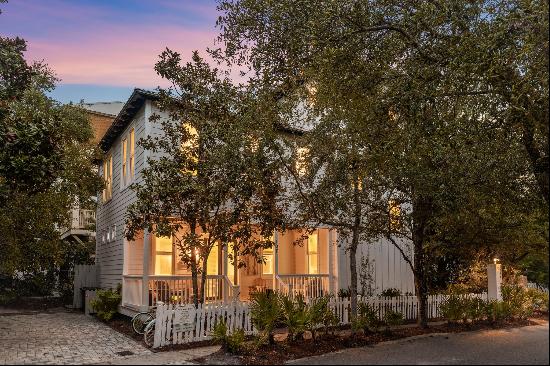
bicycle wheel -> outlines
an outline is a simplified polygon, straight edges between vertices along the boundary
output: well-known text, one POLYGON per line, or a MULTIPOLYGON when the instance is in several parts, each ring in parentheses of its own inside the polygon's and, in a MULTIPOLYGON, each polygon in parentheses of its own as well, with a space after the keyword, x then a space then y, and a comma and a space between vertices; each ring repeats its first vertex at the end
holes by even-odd
POLYGON ((155 320, 153 319, 146 325, 144 331, 143 336, 144 334, 144 340, 145 344, 149 347, 152 347, 154 343, 155 325, 155 320))
POLYGON ((142 312, 144 313, 139 313, 135 315, 132 319, 132 326, 134 331, 138 334, 143 334, 146 326, 150 321, 154 319, 153 315, 147 312, 148 313, 142 312))

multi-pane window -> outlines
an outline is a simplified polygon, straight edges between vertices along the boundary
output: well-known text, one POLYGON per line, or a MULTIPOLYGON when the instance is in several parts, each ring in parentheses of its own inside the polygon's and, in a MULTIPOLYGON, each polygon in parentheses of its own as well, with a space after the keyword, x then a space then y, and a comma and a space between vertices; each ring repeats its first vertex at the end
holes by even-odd
POLYGON ((171 237, 155 237, 155 275, 172 275, 172 270, 173 246, 171 237))
POLYGON ((121 174, 122 180, 122 185, 120 186, 124 187, 126 185, 127 179, 128 169, 127 158, 127 148, 128 142, 126 138, 125 137, 122 141, 121 146, 121 150, 122 170, 122 176, 121 174))
POLYGON ((262 267, 262 274, 266 275, 270 275, 273 274, 274 260, 273 256, 274 256, 273 248, 267 248, 263 249, 263 257, 265 262, 264 263, 262 267))
POLYGON ((308 274, 319 274, 319 265, 318 242, 318 233, 313 233, 308 237, 307 248, 308 274))
POLYGON ((112 198, 112 170, 113 166, 112 155, 107 155, 103 162, 103 177, 104 181, 103 198, 104 203, 112 198))
POLYGON ((121 175, 121 188, 124 188, 133 180, 135 171, 135 130, 132 128, 127 136, 122 140, 121 147, 121 158, 122 162, 121 167, 122 170, 121 175))
POLYGON ((135 130, 131 128, 130 135, 130 176, 132 180, 134 176, 135 164, 135 130))

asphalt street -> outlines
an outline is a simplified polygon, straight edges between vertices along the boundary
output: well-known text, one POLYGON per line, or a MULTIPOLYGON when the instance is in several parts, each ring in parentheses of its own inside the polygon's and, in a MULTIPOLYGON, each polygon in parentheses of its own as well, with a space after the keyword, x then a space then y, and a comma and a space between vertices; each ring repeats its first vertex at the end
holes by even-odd
POLYGON ((442 334, 384 343, 369 347, 349 349, 333 353, 288 362, 289 364, 318 365, 342 365, 393 364, 397 365, 406 364, 424 365, 483 364, 534 364, 549 365, 549 329, 547 321, 545 324, 527 327, 453 334, 442 334))

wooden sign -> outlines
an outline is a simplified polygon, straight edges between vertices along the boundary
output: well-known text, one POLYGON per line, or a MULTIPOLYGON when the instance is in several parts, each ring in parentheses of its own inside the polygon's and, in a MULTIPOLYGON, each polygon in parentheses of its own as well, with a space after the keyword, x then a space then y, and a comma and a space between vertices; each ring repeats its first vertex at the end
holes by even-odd
POLYGON ((187 332, 191 331, 195 329, 195 309, 194 305, 190 304, 191 305, 184 305, 179 307, 175 313, 175 316, 173 326, 173 332, 187 332))

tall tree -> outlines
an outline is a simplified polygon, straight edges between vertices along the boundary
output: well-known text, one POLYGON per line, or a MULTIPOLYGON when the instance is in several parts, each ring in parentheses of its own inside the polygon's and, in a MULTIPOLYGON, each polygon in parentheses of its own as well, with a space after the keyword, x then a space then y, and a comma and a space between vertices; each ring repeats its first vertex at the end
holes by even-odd
POLYGON ((278 224, 277 217, 281 213, 275 204, 276 194, 279 190, 279 183, 273 176, 275 170, 271 169, 265 157, 262 141, 254 136, 250 123, 253 117, 249 108, 248 95, 217 70, 212 68, 194 51, 192 61, 183 64, 178 53, 166 49, 162 54, 155 68, 159 75, 172 82, 173 88, 160 89, 158 107, 162 112, 153 119, 161 126, 163 133, 161 137, 150 136, 139 142, 153 154, 143 172, 143 183, 133 186, 138 200, 128 209, 127 224, 127 237, 131 239, 144 228, 159 236, 171 236, 179 249, 182 262, 191 270, 193 285, 194 304, 203 303, 208 258, 213 247, 219 244, 226 246, 231 242, 233 251, 230 255, 237 266, 244 266, 243 256, 253 256, 261 261, 260 248, 271 247, 273 243, 270 238, 278 224))
MULTIPOLYGON (((469 53, 466 46, 474 42, 482 43, 476 32, 497 24, 489 14, 494 2, 472 1, 436 1, 421 3, 404 3, 397 1, 282 1, 275 3, 250 0, 220 1, 219 8, 223 13, 219 21, 222 32, 220 39, 225 45, 223 57, 230 62, 249 66, 252 81, 280 91, 287 98, 294 98, 297 90, 310 80, 315 82, 317 111, 312 111, 319 127, 334 116, 333 111, 347 111, 339 115, 343 125, 357 121, 356 136, 366 139, 372 148, 361 153, 379 157, 377 168, 369 172, 383 174, 386 192, 402 210, 394 226, 383 222, 377 229, 385 229, 385 236, 399 248, 396 237, 409 238, 414 245, 414 257, 403 254, 415 276, 416 292, 420 299, 419 322, 426 327, 427 275, 430 271, 430 259, 454 244, 444 240, 460 226, 446 226, 442 223, 451 216, 464 225, 464 217, 480 219, 484 216, 472 202, 489 203, 502 224, 504 215, 514 209, 502 210, 502 205, 515 203, 504 198, 511 192, 532 192, 533 170, 525 171, 526 154, 517 148, 518 135, 501 123, 503 114, 512 111, 512 105, 486 90, 483 81, 487 75, 466 60, 470 55, 478 62, 477 55, 469 53), (499 192, 492 200, 480 193, 499 192), (493 147, 486 135, 497 139, 493 147)), ((286 123, 296 121, 296 114, 285 113, 286 123)), ((344 133, 342 146, 347 146, 344 133)), ((500 47, 495 43, 495 55, 500 47)), ((385 217, 393 216, 390 209, 385 217)), ((483 229, 494 229, 490 224, 483 229)))
POLYGON ((27 275, 36 275, 60 266, 66 249, 60 239, 59 229, 68 223, 70 209, 77 201, 83 206, 91 203, 90 199, 101 186, 93 167, 94 148, 87 143, 93 134, 87 116, 83 110, 70 105, 62 105, 46 96, 46 92, 54 87, 56 80, 53 73, 42 63, 27 64, 22 53, 26 50, 26 42, 20 38, 0 38, 0 229, 4 233, 0 239, 0 274, 9 280, 18 272, 27 275))

